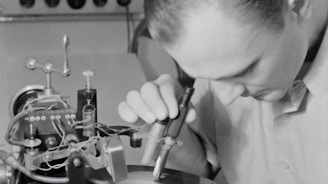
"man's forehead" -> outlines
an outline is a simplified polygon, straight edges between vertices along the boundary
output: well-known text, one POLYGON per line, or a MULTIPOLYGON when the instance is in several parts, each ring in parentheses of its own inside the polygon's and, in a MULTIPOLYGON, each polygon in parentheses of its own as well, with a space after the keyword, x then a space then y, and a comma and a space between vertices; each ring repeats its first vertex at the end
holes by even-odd
POLYGON ((202 59, 214 52, 219 52, 223 59, 226 57, 230 58, 238 52, 247 51, 257 35, 257 31, 253 31, 248 27, 243 27, 234 19, 227 17, 227 15, 219 12, 215 9, 210 8, 206 10, 202 10, 188 17, 184 24, 184 32, 176 43, 166 47, 169 52, 178 60, 184 61, 185 60, 202 59))
POLYGON ((258 30, 250 26, 246 26, 231 18, 224 14, 219 13, 218 11, 209 9, 209 10, 200 12, 191 16, 186 20, 184 28, 184 33, 178 41, 170 46, 166 47, 166 49, 171 56, 185 69, 189 69, 196 75, 199 73, 204 74, 208 70, 213 70, 208 66, 211 66, 217 70, 220 69, 220 72, 216 74, 212 73, 216 78, 224 78, 242 70, 255 60, 262 57, 266 53, 271 50, 276 38, 268 31, 258 29, 258 30))

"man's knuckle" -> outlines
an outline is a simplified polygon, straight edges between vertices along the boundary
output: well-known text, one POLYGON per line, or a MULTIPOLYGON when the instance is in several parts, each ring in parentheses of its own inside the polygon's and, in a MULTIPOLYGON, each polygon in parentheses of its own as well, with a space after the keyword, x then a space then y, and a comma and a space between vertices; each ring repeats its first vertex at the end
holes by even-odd
POLYGON ((129 92, 128 91, 127 97, 126 97, 128 102, 133 100, 134 99, 138 97, 139 92, 137 90, 133 90, 129 92))
POLYGON ((154 89, 155 88, 156 88, 155 84, 151 82, 146 82, 148 83, 143 84, 140 90, 142 94, 143 93, 146 93, 154 89))
POLYGON ((159 76, 157 80, 155 80, 156 83, 160 85, 167 83, 173 80, 174 80, 172 76, 168 74, 163 74, 159 76))

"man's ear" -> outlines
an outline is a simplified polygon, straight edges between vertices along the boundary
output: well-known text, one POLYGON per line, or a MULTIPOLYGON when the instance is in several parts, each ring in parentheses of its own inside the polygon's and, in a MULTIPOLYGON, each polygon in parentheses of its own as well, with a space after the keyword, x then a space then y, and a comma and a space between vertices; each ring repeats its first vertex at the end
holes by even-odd
POLYGON ((312 0, 288 0, 288 9, 297 15, 297 16, 300 20, 305 19, 309 19, 311 17, 312 13, 312 0))

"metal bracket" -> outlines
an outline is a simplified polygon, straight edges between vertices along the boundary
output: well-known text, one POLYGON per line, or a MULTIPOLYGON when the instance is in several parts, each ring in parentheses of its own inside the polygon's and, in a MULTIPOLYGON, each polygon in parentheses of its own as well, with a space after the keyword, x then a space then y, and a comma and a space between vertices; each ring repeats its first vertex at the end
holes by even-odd
POLYGON ((125 179, 127 179, 128 174, 127 167, 125 159, 124 151, 122 142, 118 136, 110 136, 112 137, 108 137, 104 138, 104 142, 103 147, 104 154, 102 154, 104 160, 107 167, 106 168, 110 175, 111 175, 114 182, 121 181, 125 179))
POLYGON ((85 165, 86 165, 85 161, 86 161, 82 154, 78 151, 75 151, 71 153, 68 159, 69 159, 68 170, 69 183, 73 184, 83 184, 87 181, 86 170, 85 165))

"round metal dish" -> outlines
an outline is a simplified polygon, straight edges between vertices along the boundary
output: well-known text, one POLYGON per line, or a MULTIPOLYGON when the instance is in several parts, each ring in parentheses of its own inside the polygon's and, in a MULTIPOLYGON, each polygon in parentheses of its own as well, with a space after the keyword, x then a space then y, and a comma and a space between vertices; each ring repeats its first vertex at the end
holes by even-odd
MULTIPOLYGON (((128 166, 128 179, 118 182, 115 183, 118 184, 216 184, 215 182, 205 178, 198 177, 198 176, 170 169, 166 169, 163 171, 161 180, 157 180, 152 176, 153 167, 147 166, 128 166)), ((95 180, 94 183, 99 184, 111 184, 114 182, 108 181, 99 181, 102 179, 98 178, 101 179, 96 182, 95 180)), ((100 176, 102 178, 106 176, 100 176)), ((90 177, 94 177, 94 174, 93 176, 90 177)))
POLYGON ((29 85, 21 89, 11 98, 9 106, 9 112, 12 119, 21 109, 20 109, 22 105, 24 105, 29 98, 35 98, 37 97, 37 93, 40 92, 44 90, 44 86, 35 84, 37 85, 29 85))

